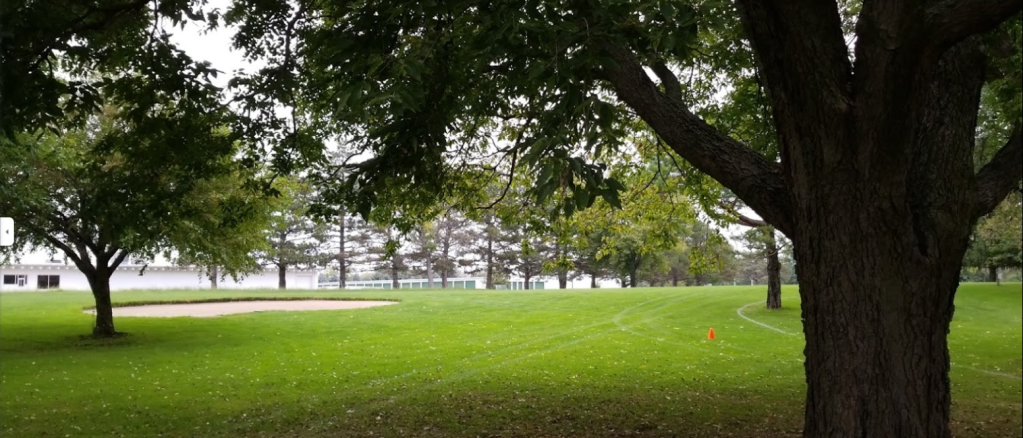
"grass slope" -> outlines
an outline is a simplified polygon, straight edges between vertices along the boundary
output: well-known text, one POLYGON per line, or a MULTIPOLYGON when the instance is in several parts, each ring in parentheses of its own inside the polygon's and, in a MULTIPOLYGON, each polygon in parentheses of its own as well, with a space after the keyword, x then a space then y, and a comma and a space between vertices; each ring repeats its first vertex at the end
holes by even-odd
MULTIPOLYGON (((11 293, 0 296, 0 436, 200 436, 204 437, 431 436, 572 436, 785 437, 799 435, 804 393, 799 315, 795 289, 784 290, 786 310, 762 310, 763 291, 755 286, 698 288, 577 291, 492 291, 226 292, 115 292, 117 302, 245 297, 300 296, 398 299, 400 305, 358 310, 303 312, 269 312, 211 318, 118 318, 117 328, 132 335, 111 341, 81 340, 92 320, 80 310, 92 304, 88 293, 11 293), (714 342, 705 338, 711 326, 718 334, 714 342)), ((955 429, 960 437, 1021 437, 1021 286, 965 285, 960 289, 951 339, 955 429)))

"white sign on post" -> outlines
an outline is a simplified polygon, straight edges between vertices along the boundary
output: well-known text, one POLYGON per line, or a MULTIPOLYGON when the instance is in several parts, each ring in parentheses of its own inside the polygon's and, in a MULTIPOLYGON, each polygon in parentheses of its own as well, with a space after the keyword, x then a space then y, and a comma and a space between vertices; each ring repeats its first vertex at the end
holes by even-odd
POLYGON ((12 218, 8 217, 0 217, 0 246, 10 246, 14 244, 14 222, 12 218))

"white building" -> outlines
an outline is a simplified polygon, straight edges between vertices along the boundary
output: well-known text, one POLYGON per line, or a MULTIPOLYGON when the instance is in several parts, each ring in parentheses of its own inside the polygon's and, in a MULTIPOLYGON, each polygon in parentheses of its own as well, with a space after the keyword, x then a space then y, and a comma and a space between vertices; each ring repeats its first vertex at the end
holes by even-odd
MULTIPOLYGON (((110 280, 111 290, 194 289, 211 289, 210 280, 199 268, 184 266, 146 266, 144 270, 142 265, 122 265, 115 270, 110 280)), ((87 278, 74 265, 44 264, 21 264, 0 266, 0 291, 31 291, 45 289, 80 290, 90 290, 87 278)), ((276 289, 278 285, 278 271, 274 268, 266 268, 261 272, 249 275, 236 281, 228 277, 218 282, 218 289, 276 289)), ((286 284, 288 289, 317 289, 318 270, 289 270, 286 274, 286 284)))
MULTIPOLYGON (((483 277, 459 277, 457 278, 448 278, 448 289, 485 289, 487 280, 483 277)), ((391 289, 393 285, 392 280, 386 279, 384 280, 351 280, 346 282, 346 289, 391 289)), ((530 282, 530 290, 558 289, 558 282, 556 278, 550 277, 533 277, 530 282)), ((399 285, 401 289, 429 289, 429 281, 423 277, 415 279, 399 279, 399 285)), ((514 277, 507 280, 507 284, 498 285, 497 289, 523 290, 525 281, 521 278, 514 277)), ((581 280, 569 281, 566 286, 570 289, 590 289, 590 282, 587 278, 585 281, 581 280)), ((326 289, 335 289, 339 288, 339 282, 319 282, 319 288, 326 289)), ((601 281, 599 286, 606 288, 615 288, 620 287, 615 281, 601 281)), ((441 289, 441 280, 436 276, 433 280, 433 288, 441 289)))

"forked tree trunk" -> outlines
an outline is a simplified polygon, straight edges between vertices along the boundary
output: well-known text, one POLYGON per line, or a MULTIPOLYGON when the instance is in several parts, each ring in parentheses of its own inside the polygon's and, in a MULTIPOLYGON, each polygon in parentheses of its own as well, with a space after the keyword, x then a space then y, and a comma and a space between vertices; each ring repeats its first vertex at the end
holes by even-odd
POLYGON ((286 276, 287 270, 287 264, 278 264, 278 288, 282 290, 287 288, 286 276))
POLYGON ((849 48, 836 2, 784 0, 738 0, 736 4, 747 41, 756 55, 758 77, 766 92, 777 134, 780 163, 767 159, 700 120, 684 103, 680 81, 667 66, 651 63, 665 90, 660 92, 635 54, 611 43, 603 47, 616 63, 602 70, 620 97, 681 156, 731 190, 767 222, 786 233, 793 241, 804 325, 807 387, 804 438, 951 438, 947 337, 962 260, 975 219, 995 208, 1023 176, 1023 144, 1019 125, 991 162, 975 172, 973 153, 986 56, 981 50, 978 34, 1019 13, 1019 2, 944 2, 893 6, 891 2, 864 2, 857 18, 855 48, 849 48))
POLYGON ((891 124, 902 115, 871 108, 862 109, 877 120, 864 121, 850 138, 818 131, 819 138, 835 138, 840 144, 824 146, 845 158, 830 164, 809 148, 794 154, 791 166, 804 169, 793 181, 794 240, 806 341, 805 364, 808 385, 804 437, 870 437, 951 438, 948 335, 962 263, 977 212, 972 154, 984 59, 972 41, 951 50, 939 64, 931 85, 926 86, 916 127, 891 124), (878 152, 869 159, 859 158, 850 151, 880 151, 905 150, 898 158, 878 152))
POLYGON ((87 277, 95 302, 96 315, 94 328, 92 333, 94 337, 112 337, 117 335, 114 324, 110 291, 110 273, 99 270, 85 273, 87 277))
POLYGON ((766 307, 769 309, 782 309, 781 294, 781 264, 779 258, 779 252, 773 229, 767 228, 768 236, 767 242, 768 262, 767 266, 768 276, 768 286, 766 307))

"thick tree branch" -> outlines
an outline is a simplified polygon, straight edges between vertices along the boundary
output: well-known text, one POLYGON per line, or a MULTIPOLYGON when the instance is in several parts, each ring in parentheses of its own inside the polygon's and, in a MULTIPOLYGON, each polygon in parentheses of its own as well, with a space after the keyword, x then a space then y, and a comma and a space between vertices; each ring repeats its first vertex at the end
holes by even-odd
POLYGON ((783 180, 780 166, 712 127, 691 112, 678 100, 669 98, 658 90, 632 52, 612 45, 606 45, 602 48, 613 57, 617 66, 607 68, 606 73, 619 98, 628 105, 680 156, 731 190, 767 221, 783 232, 793 231, 790 199, 783 180))
POLYGON ((746 35, 755 53, 761 76, 774 110, 778 131, 781 137, 784 156, 790 153, 815 153, 837 143, 827 138, 803 138, 814 128, 826 127, 827 132, 836 137, 843 135, 836 127, 842 122, 852 100, 848 86, 852 75, 852 69, 841 25, 841 18, 835 1, 797 0, 736 0, 746 35), (784 148, 797 148, 802 151, 785 151, 784 148))
POLYGON ((128 250, 122 249, 116 250, 119 251, 112 261, 109 266, 110 271, 116 270, 125 259, 130 254, 128 250))
POLYGON ((755 228, 762 227, 770 225, 763 221, 744 215, 740 213, 736 213, 737 220, 739 224, 749 227, 755 228))
POLYGON ((977 174, 977 189, 975 217, 980 217, 989 213, 1014 189, 1018 187, 1023 179, 1023 140, 1021 140, 1021 129, 1018 124, 1006 144, 997 152, 990 162, 985 165, 977 174))
POLYGON ((665 89, 665 94, 672 99, 681 99, 682 96, 681 85, 677 77, 667 66, 664 62, 659 61, 652 66, 653 71, 657 75, 665 89))
POLYGON ((952 45, 970 36, 988 31, 1023 9, 1023 0, 946 0, 936 2, 928 7, 925 12, 925 20, 928 31, 927 36, 942 45, 952 45))
POLYGON ((771 225, 764 221, 747 216, 740 213, 735 209, 734 203, 730 205, 722 201, 718 204, 735 218, 737 223, 747 227, 756 228, 771 225))
POLYGON ((69 245, 53 236, 51 232, 33 225, 31 221, 24 221, 21 225, 35 234, 41 237, 47 242, 63 252, 83 272, 88 272, 94 268, 89 259, 84 259, 78 256, 74 250, 69 245))

